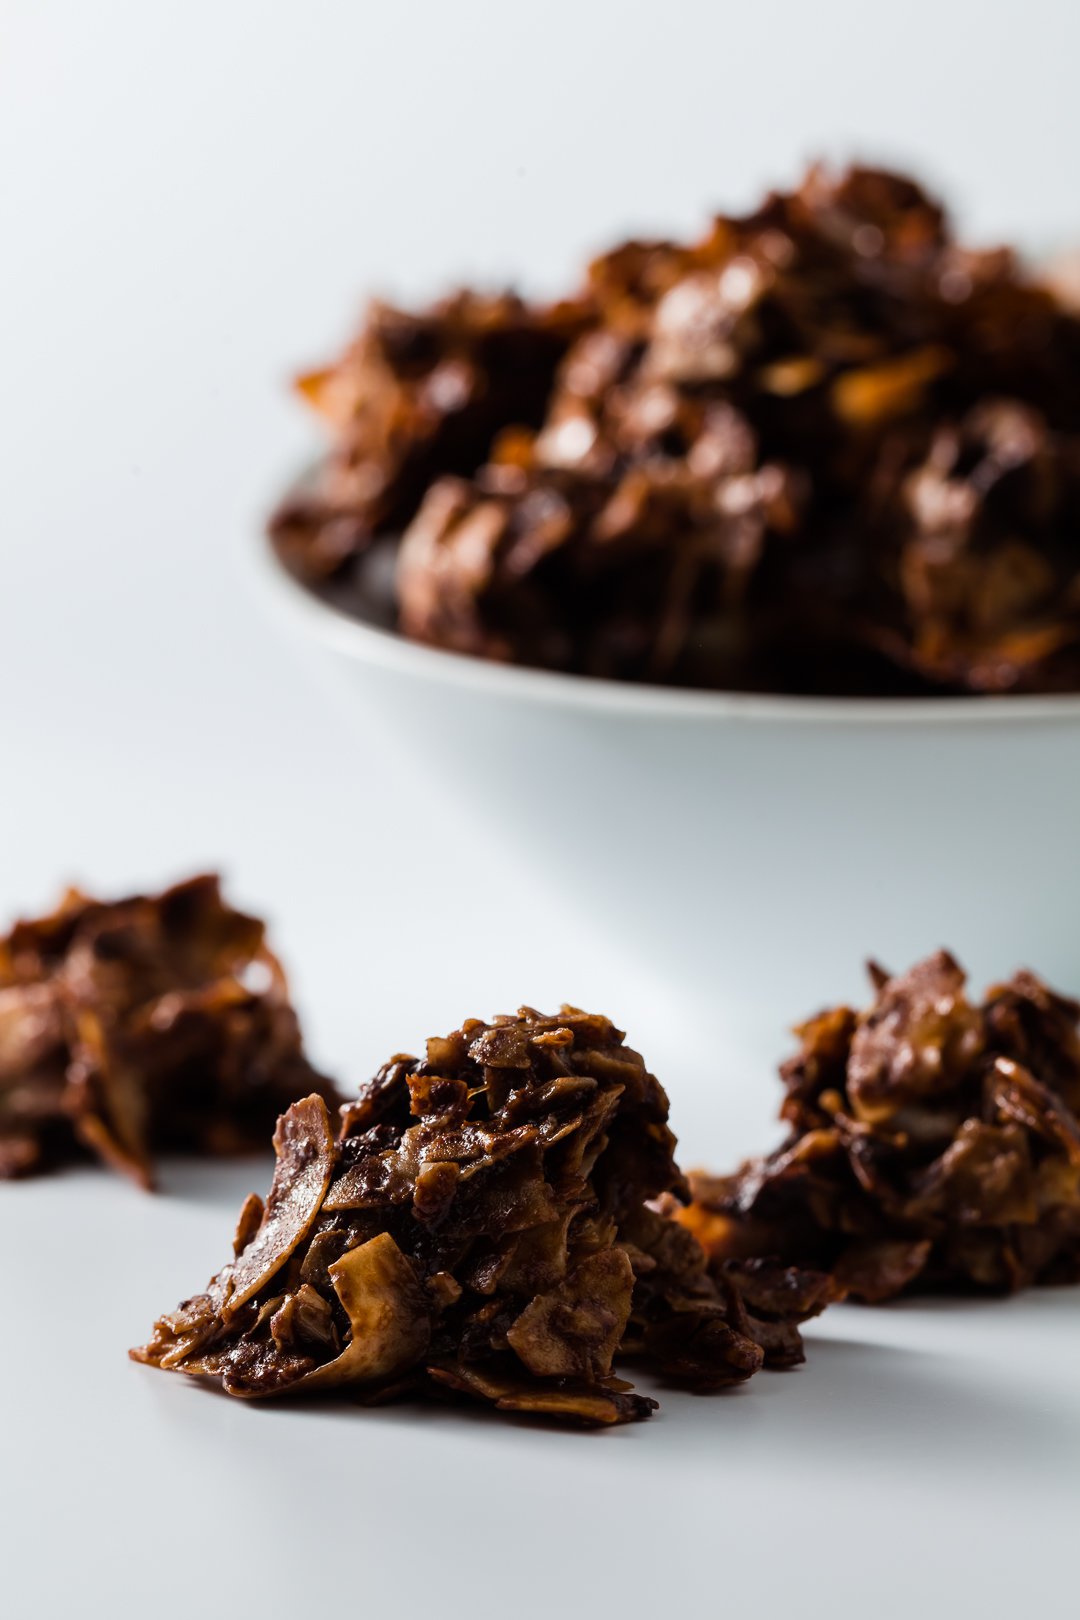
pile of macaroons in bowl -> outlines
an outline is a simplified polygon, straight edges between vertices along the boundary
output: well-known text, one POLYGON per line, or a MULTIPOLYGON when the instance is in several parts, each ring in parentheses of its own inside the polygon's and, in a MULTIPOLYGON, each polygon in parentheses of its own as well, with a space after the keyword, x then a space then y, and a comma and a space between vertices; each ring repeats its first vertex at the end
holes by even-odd
POLYGON ((718 217, 697 243, 627 242, 590 264, 583 285, 562 303, 539 307, 513 296, 462 291, 417 314, 374 303, 358 336, 336 364, 301 378, 300 389, 331 429, 331 445, 316 474, 284 501, 271 524, 276 547, 292 571, 346 604, 383 593, 385 618, 411 638, 456 652, 580 674, 719 689, 872 696, 1080 690, 1080 319, 1008 249, 974 251, 957 244, 942 207, 910 179, 862 167, 834 176, 813 167, 795 192, 770 194, 748 218, 718 217))

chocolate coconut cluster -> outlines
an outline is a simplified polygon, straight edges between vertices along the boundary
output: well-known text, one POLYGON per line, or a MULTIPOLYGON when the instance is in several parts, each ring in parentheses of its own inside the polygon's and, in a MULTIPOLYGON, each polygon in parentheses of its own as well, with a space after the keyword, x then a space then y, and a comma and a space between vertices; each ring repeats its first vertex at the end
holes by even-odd
POLYGON ((797 1323, 821 1309, 830 1293, 829 1280, 770 1265, 746 1267, 746 1294, 723 1268, 711 1274, 695 1237, 655 1208, 655 1200, 685 1197, 663 1089, 608 1019, 566 1007, 550 1018, 528 1008, 488 1023, 472 1019, 449 1036, 428 1041, 426 1058, 394 1057, 342 1113, 337 1131, 320 1096, 297 1102, 280 1120, 275 1138, 278 1165, 266 1204, 253 1195, 243 1207, 231 1259, 202 1292, 159 1320, 151 1342, 132 1356, 157 1366, 219 1381, 228 1393, 252 1398, 341 1387, 368 1401, 407 1392, 470 1398, 502 1410, 601 1426, 649 1416, 656 1403, 615 1375, 615 1363, 638 1360, 663 1379, 706 1391, 747 1379, 765 1363, 788 1365, 802 1358, 797 1323))
POLYGON ((399 534, 412 519, 430 483, 445 474, 470 474, 487 460, 494 439, 507 423, 539 427, 561 358, 583 325, 583 310, 574 305, 534 310, 513 294, 489 296, 463 291, 415 315, 376 301, 370 308, 363 329, 336 365, 304 375, 297 383, 302 396, 325 422, 334 438, 331 450, 308 487, 290 497, 276 515, 273 529, 285 553, 308 578, 329 577, 363 554, 381 534, 399 534))
POLYGON ((463 653, 599 676, 724 688, 866 694, 1064 690, 1080 686, 1080 335, 1079 315, 1003 250, 974 252, 956 242, 942 208, 909 178, 857 167, 837 177, 815 167, 795 192, 773 194, 748 218, 717 218, 700 242, 629 242, 591 264, 583 287, 564 304, 543 308, 464 293, 414 317, 378 304, 342 361, 300 385, 331 426, 333 447, 311 486, 285 503, 272 526, 283 555, 304 578, 332 582, 340 602, 387 614, 407 636, 463 653))
POLYGON ((155 1155, 161 1152, 231 1153, 264 1147, 279 1112, 298 1097, 313 1092, 334 1101, 334 1089, 306 1060, 281 964, 266 945, 264 924, 226 905, 215 876, 202 876, 157 895, 104 904, 71 890, 51 916, 18 923, 0 945, 0 1178, 38 1171, 91 1154, 150 1186, 155 1155))
POLYGON ((863 1014, 839 1006, 800 1027, 801 1051, 782 1067, 788 1137, 779 1149, 727 1177, 693 1176, 693 1203, 677 1213, 719 1266, 769 1256, 828 1272, 840 1293, 875 1302, 915 1289, 1008 1291, 1040 1282, 1080 1282, 1080 1004, 1055 993, 1032 974, 1023 971, 976 1003, 965 994, 965 974, 949 955, 941 951, 898 978, 872 968, 876 999, 863 1014))

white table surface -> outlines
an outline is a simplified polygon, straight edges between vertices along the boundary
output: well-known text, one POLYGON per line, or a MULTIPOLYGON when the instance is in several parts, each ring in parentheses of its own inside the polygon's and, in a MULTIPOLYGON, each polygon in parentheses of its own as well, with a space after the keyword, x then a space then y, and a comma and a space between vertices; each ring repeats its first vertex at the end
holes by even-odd
MULTIPOLYGON (((239 901, 269 913, 319 1059, 351 1080, 469 1014, 568 998, 612 1012, 668 1085, 687 1161, 728 1162, 769 1140, 783 1021, 809 1009, 780 1008, 773 1050, 719 1050, 715 1078, 703 1082, 699 1031, 683 1030, 518 858, 509 839, 481 839, 410 758, 348 731, 250 602, 237 562, 279 480, 311 443, 281 379, 340 335, 364 285, 431 286, 455 273, 527 263, 547 277, 628 222, 690 225, 714 199, 793 173, 803 152, 846 144, 919 156, 958 186, 985 230, 1055 234, 1054 200, 1075 177, 1077 10, 1045 0, 1015 10, 1020 35, 970 10, 915 4, 864 47, 895 71, 854 80, 842 59, 868 14, 839 0, 788 17, 798 38, 778 62, 771 43, 781 8, 726 9, 674 4, 667 33, 629 27, 625 7, 550 5, 535 27, 484 5, 386 7, 44 2, 3 6, 0 371, 0 911, 36 912, 70 879, 109 894, 220 865, 239 901), (976 22, 983 55, 957 111, 948 86, 976 22), (624 90, 635 74, 653 85, 650 121, 628 118, 624 90), (825 31, 841 54, 809 74, 806 53, 825 31), (470 905, 461 874, 482 878, 485 906, 470 905), (996 88, 1009 75, 1013 114, 999 119, 996 88), (918 43, 932 15, 936 50, 918 43)), ((0 1189, 0 1612, 14 1620, 344 1613, 395 1616, 731 1614, 888 1617, 1074 1613, 1080 1428, 1079 1293, 1041 1293, 1004 1303, 835 1310, 809 1331, 809 1365, 710 1400, 666 1394, 653 1422, 602 1435, 563 1435, 446 1410, 249 1407, 127 1363, 124 1350, 221 1263, 241 1195, 269 1173, 260 1165, 170 1167, 156 1199, 93 1170, 0 1189)))
POLYGON ((667 1394, 650 1422, 598 1434, 566 1434, 457 1410, 245 1404, 124 1360, 157 1311, 199 1282, 224 1258, 223 1243, 251 1170, 176 1167, 153 1201, 95 1172, 0 1191, 0 1271, 8 1291, 0 1364, 5 1612, 15 1616, 339 1614, 485 1616, 717 1613, 856 1617, 1067 1615, 1074 1612, 1079 1401, 1077 1397, 1077 1296, 1053 1290, 1003 1304, 834 1310, 811 1331, 808 1365, 711 1398, 667 1394))

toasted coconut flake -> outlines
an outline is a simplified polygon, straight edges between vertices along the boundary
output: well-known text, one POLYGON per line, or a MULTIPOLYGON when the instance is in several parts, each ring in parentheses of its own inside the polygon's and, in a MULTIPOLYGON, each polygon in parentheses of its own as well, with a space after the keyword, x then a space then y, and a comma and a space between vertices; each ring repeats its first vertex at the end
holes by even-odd
POLYGON ((586 1257, 558 1287, 533 1299, 507 1332, 507 1341, 530 1372, 539 1377, 569 1377, 602 1378, 611 1372, 612 1360, 623 1337, 630 1312, 634 1275, 628 1255, 620 1248, 611 1248, 586 1257))
POLYGON ((351 1342, 336 1359, 306 1375, 302 1382, 305 1389, 341 1384, 376 1384, 389 1382, 420 1363, 431 1339, 430 1304, 411 1262, 400 1251, 391 1236, 385 1232, 349 1251, 328 1269, 334 1289, 349 1318, 351 1342))
POLYGON ((277 1163, 265 1210, 257 1230, 239 1256, 227 1270, 227 1290, 221 1303, 224 1316, 234 1315, 249 1299, 253 1298, 277 1272, 309 1232, 319 1212, 330 1183, 334 1162, 334 1140, 327 1106, 321 1096, 313 1095, 293 1105, 279 1120, 273 1140, 277 1163))

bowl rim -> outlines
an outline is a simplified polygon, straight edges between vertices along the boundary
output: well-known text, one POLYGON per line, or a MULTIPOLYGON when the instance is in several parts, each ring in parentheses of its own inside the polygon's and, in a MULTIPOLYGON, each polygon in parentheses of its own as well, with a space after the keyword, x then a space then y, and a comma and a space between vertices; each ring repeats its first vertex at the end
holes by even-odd
POLYGON ((395 631, 367 623, 304 584, 286 565, 269 535, 265 531, 246 553, 261 595, 298 630, 351 660, 383 670, 523 703, 597 714, 702 722, 808 722, 833 725, 869 722, 900 725, 949 723, 1056 722, 1080 720, 1080 693, 893 698, 869 697, 814 697, 691 689, 573 674, 502 663, 409 640, 395 631))

